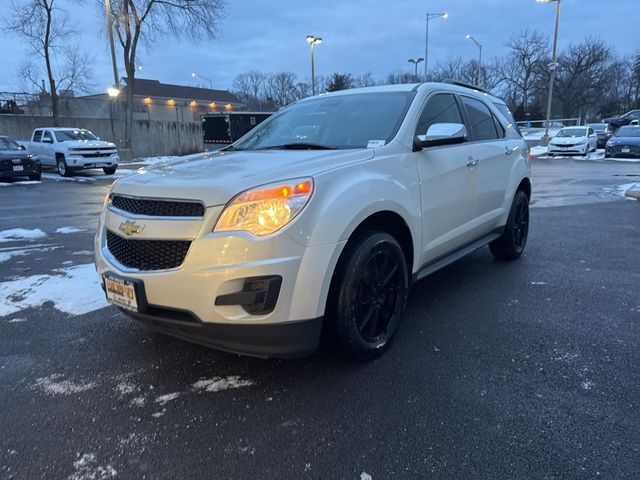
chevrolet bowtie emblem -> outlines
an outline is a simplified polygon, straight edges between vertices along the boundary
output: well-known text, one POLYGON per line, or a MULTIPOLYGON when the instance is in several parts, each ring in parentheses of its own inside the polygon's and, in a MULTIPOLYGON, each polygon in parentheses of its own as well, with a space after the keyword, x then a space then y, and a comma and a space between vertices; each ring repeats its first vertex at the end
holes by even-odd
POLYGON ((126 236, 130 236, 141 233, 146 226, 137 224, 133 221, 127 220, 119 225, 119 230, 125 234, 126 236))

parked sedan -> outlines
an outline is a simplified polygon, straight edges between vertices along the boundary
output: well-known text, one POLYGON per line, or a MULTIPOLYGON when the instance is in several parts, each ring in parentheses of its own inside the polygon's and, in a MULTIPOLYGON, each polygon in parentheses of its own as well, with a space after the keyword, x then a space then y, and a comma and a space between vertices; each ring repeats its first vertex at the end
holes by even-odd
POLYGON ((40 180, 42 168, 41 164, 37 157, 25 151, 23 147, 7 136, 0 136, 0 180, 18 177, 27 177, 31 180, 40 180))
POLYGON ((607 143, 605 153, 606 158, 612 157, 627 158, 640 158, 640 126, 630 126, 622 126, 607 143))
POLYGON ((581 127, 568 127, 562 128, 550 142, 548 148, 548 152, 549 156, 562 155, 586 155, 591 151, 595 151, 597 146, 597 136, 593 128, 586 126, 581 127))
POLYGON ((593 128, 597 135, 597 148, 605 148, 607 141, 612 137, 613 131, 609 125, 605 123, 592 123, 587 125, 587 127, 593 128))

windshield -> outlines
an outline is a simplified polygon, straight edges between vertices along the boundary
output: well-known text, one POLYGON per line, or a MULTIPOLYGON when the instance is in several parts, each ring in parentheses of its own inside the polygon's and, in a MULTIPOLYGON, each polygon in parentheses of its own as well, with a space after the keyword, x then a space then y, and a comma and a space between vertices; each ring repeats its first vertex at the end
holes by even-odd
POLYGON ((19 145, 14 141, 9 138, 5 137, 0 137, 0 150, 19 150, 21 149, 19 145))
POLYGON ((87 130, 57 130, 54 132, 58 142, 70 141, 85 140, 97 140, 97 137, 93 135, 93 133, 87 130))
POLYGON ((326 97, 320 97, 294 104, 262 123, 233 145, 233 149, 244 150, 273 149, 293 147, 349 149, 366 148, 371 145, 380 146, 385 144, 395 136, 414 96, 415 92, 378 92, 341 95, 326 97))
POLYGON ((640 137, 640 127, 632 127, 626 126, 618 129, 618 130, 614 136, 619 137, 640 137))
POLYGON ((585 128, 567 128, 560 130, 557 135, 557 137, 583 137, 587 136, 587 129, 585 128))

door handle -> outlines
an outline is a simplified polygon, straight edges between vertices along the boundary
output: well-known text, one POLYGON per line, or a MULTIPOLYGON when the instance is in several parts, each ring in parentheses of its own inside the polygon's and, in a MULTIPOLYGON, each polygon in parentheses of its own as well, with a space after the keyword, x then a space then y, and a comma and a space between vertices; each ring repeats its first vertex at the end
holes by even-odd
POLYGON ((474 159, 470 157, 469 156, 469 160, 466 165, 468 166, 466 167, 472 168, 476 167, 478 165, 479 161, 478 159, 474 159))

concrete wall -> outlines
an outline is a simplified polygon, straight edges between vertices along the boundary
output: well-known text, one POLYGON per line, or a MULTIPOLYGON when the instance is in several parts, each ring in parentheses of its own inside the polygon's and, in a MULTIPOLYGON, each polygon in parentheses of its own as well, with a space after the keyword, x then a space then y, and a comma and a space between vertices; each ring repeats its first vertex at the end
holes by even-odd
MULTIPOLYGON (((185 121, 186 122, 147 120, 134 120, 132 153, 132 157, 140 157, 174 155, 179 155, 203 151, 202 127, 201 122, 185 121)), ((122 147, 124 135, 124 121, 95 118, 59 118, 59 126, 85 128, 90 130, 97 136, 104 140, 113 142, 122 147)), ((52 126, 52 118, 45 116, 17 115, 0 115, 0 135, 7 135, 18 140, 29 140, 34 128, 52 126)))

